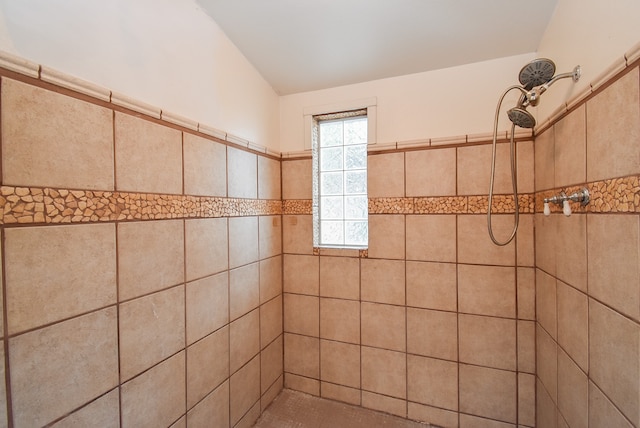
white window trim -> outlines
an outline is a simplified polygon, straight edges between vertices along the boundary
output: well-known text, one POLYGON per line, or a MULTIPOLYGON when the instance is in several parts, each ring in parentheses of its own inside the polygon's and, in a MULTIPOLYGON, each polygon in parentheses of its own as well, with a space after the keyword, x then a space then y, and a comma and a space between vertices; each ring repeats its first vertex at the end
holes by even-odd
POLYGON ((356 100, 347 102, 343 102, 303 108, 304 126, 304 150, 312 150, 312 136, 313 116, 338 112, 362 109, 367 109, 368 128, 367 129, 367 144, 374 144, 377 140, 377 135, 376 131, 377 127, 377 97, 371 97, 369 98, 356 100))

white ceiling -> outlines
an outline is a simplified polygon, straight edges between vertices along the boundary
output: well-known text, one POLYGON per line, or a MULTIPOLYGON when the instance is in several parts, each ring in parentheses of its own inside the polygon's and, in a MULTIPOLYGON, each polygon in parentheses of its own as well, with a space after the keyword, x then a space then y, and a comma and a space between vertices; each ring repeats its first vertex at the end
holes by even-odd
POLYGON ((196 0, 279 94, 283 95, 450 67, 519 54, 535 52, 558 0, 273 0, 196 0))

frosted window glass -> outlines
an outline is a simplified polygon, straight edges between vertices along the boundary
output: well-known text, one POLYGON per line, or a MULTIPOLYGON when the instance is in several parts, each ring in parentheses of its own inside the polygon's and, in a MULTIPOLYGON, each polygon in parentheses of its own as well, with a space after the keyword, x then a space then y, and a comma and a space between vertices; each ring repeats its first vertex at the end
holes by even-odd
POLYGON ((320 150, 320 167, 322 171, 334 171, 343 169, 343 151, 344 151, 342 147, 334 147, 330 148, 324 148, 320 150))
POLYGON ((322 122, 320 125, 320 132, 321 136, 320 143, 320 147, 343 146, 343 121, 338 121, 336 122, 322 122))
POLYGON ((346 171, 346 181, 345 194, 366 194, 367 188, 367 176, 366 171, 346 171))
POLYGON ((367 145, 357 145, 353 146, 345 146, 345 169, 365 169, 367 160, 367 145))
POLYGON ((361 144, 367 142, 367 122, 366 118, 359 118, 345 121, 344 126, 344 145, 361 144))
POLYGON ((321 221, 321 240, 322 244, 327 245, 344 245, 344 221, 321 221))
POLYGON ((323 219, 334 219, 339 220, 344 218, 343 201, 342 195, 337 197, 322 197, 320 201, 321 215, 323 219))
POLYGON ((367 219, 368 211, 368 200, 366 196, 345 196, 345 202, 344 215, 345 219, 367 219))
POLYGON ((345 232, 346 230, 345 243, 346 245, 359 246, 366 245, 368 240, 368 226, 366 221, 345 221, 345 232))
POLYGON ((321 195, 338 195, 343 193, 343 172, 338 172, 322 173, 322 171, 320 175, 321 185, 321 195))

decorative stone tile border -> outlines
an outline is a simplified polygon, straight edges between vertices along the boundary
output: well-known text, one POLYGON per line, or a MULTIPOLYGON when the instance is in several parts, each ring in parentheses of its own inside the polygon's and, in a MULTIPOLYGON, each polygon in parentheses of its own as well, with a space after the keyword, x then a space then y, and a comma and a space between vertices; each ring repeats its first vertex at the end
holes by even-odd
POLYGON ((160 194, 152 194, 125 192, 74 190, 47 188, 2 186, 0 190, 0 224, 53 224, 97 222, 188 218, 207 218, 264 215, 282 215, 282 203, 278 200, 264 200, 160 194))
MULTIPOLYGON (((611 179, 589 183, 585 185, 590 194, 590 201, 588 205, 584 207, 579 203, 570 202, 573 213, 636 213, 640 212, 640 176, 630 176, 627 177, 611 179)), ((583 186, 569 186, 571 187, 553 189, 536 194, 535 209, 536 212, 543 212, 543 207, 544 199, 558 194, 563 191, 568 195, 578 190, 582 189, 583 186)), ((562 206, 555 204, 550 204, 551 213, 558 213, 562 212, 562 206)))

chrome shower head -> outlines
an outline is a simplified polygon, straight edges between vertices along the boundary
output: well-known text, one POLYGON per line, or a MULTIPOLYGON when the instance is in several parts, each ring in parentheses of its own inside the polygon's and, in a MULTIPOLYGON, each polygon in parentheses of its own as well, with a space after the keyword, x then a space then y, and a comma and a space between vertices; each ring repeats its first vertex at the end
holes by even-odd
POLYGON ((508 110, 507 114, 510 120, 516 125, 523 128, 532 128, 536 125, 536 121, 532 114, 528 112, 525 108, 518 106, 508 110))
POLYGON ((527 91, 532 89, 532 88, 549 82, 554 76, 556 69, 554 62, 549 59, 543 58, 538 58, 525 65, 520 71, 519 76, 519 80, 522 85, 527 91))

